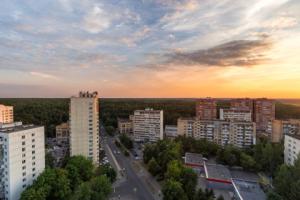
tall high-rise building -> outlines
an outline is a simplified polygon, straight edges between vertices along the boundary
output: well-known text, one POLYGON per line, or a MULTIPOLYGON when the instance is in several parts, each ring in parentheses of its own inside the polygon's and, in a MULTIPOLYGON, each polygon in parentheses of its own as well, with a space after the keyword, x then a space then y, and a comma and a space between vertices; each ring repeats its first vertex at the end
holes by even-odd
POLYGON ((24 125, 20 122, 15 122, 17 123, 5 124, 0 125, 0 199, 13 200, 19 200, 21 193, 25 190, 27 186, 31 185, 36 178, 42 173, 45 167, 45 159, 44 126, 24 125))
POLYGON ((92 160, 94 164, 99 164, 99 114, 98 93, 96 92, 91 93, 87 92, 80 92, 78 97, 71 97, 70 110, 70 156, 78 155, 82 155, 92 160))
POLYGON ((157 110, 149 109, 150 108, 143 110, 136 110, 134 111, 133 120, 133 136, 135 141, 147 141, 154 142, 163 139, 163 111, 161 110, 157 110))
POLYGON ((0 103, 0 123, 13 123, 14 119, 13 112, 13 106, 9 106, 1 105, 0 103))
POLYGON ((57 143, 62 143, 69 144, 70 132, 69 123, 63 123, 61 124, 56 126, 56 139, 57 143))
POLYGON ((212 120, 217 118, 217 107, 216 100, 211 98, 207 98, 205 99, 201 99, 197 100, 196 105, 196 118, 203 120, 212 120))
POLYGON ((257 130, 260 132, 264 132, 267 130, 269 121, 274 120, 275 118, 275 105, 274 100, 262 98, 263 99, 255 99, 254 102, 253 117, 253 121, 256 122, 257 130))

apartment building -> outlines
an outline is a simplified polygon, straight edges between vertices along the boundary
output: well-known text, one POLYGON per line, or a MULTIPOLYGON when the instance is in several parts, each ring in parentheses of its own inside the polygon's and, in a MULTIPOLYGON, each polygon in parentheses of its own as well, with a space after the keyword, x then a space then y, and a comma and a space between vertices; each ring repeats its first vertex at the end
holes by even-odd
POLYGON ((219 116, 220 120, 240 121, 246 121, 251 122, 252 120, 252 115, 251 110, 240 109, 232 108, 230 109, 220 109, 219 116))
POLYGON ((166 125, 165 128, 165 137, 171 139, 173 139, 177 137, 178 135, 178 130, 176 125, 166 125))
POLYGON ((263 98, 261 99, 255 99, 254 102, 253 117, 253 121, 256 122, 257 130, 260 132, 264 132, 267 130, 268 126, 268 122, 275 119, 275 104, 274 100, 272 100, 263 98))
POLYGON ((35 179, 42 173, 45 167, 45 159, 44 126, 24 125, 20 122, 15 123, 6 124, 0 126, 0 199, 11 200, 18 200, 21 194, 28 186, 32 184, 35 179))
POLYGON ((7 106, 0 104, 0 123, 13 123, 14 119, 13 112, 13 106, 7 106))
POLYGON ((196 105, 196 118, 203 120, 213 120, 217 118, 217 107, 216 100, 211 98, 207 98, 205 99, 201 99, 197 100, 196 105))
POLYGON ((70 156, 78 155, 82 155, 92 160, 94 164, 99 164, 99 115, 98 92, 89 93, 91 92, 79 92, 78 96, 71 97, 70 110, 70 156))
POLYGON ((120 134, 132 134, 133 130, 133 125, 132 116, 130 120, 130 117, 129 119, 119 118, 117 119, 118 123, 118 129, 120 134))
POLYGON ((245 98, 239 98, 235 99, 231 99, 230 102, 230 107, 231 109, 242 110, 251 111, 252 113, 253 109, 254 101, 253 99, 245 98))
POLYGON ((63 123, 61 124, 56 126, 56 140, 58 144, 63 144, 61 143, 69 144, 70 132, 70 128, 68 123, 63 123))
POLYGON ((284 135, 300 135, 300 120, 298 119, 290 119, 288 120, 272 120, 268 122, 268 126, 266 132, 266 133, 272 143, 273 142, 277 143, 280 142, 284 137, 284 135))
POLYGON ((300 153, 300 136, 298 135, 285 135, 284 138, 284 156, 285 164, 292 165, 293 165, 296 160, 297 160, 300 153))
POLYGON ((178 136, 180 136, 193 137, 193 133, 194 129, 195 118, 178 118, 177 123, 177 132, 178 136))
POLYGON ((240 148, 246 148, 252 145, 256 144, 256 127, 254 122, 240 121, 213 120, 206 120, 192 119, 186 119, 178 118, 178 135, 183 135, 193 137, 196 139, 205 139, 223 146, 230 144, 240 148))
POLYGON ((133 136, 135 141, 139 141, 148 142, 148 141, 153 142, 163 139, 163 111, 161 110, 154 110, 152 109, 148 108, 144 110, 138 110, 134 111, 133 120, 133 136))

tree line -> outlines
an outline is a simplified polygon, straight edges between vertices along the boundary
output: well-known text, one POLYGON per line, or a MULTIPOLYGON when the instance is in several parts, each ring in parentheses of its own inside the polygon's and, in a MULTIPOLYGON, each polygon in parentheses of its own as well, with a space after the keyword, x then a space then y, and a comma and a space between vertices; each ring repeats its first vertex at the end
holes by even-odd
POLYGON ((92 161, 82 156, 74 156, 70 157, 63 168, 46 168, 33 183, 31 186, 27 187, 25 191, 21 195, 21 200, 54 200, 52 199, 61 200, 103 200, 107 199, 112 190, 112 184, 116 178, 116 173, 112 167, 108 165, 100 166, 96 168, 92 163, 92 161))

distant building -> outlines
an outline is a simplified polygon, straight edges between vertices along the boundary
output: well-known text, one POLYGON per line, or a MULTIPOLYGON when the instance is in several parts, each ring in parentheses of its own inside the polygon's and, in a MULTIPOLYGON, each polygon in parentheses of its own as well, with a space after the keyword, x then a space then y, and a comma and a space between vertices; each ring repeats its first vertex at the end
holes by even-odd
POLYGON ((251 110, 235 109, 220 109, 220 120, 240 121, 246 121, 250 122, 252 121, 252 117, 251 110))
POLYGON ((194 137, 193 136, 194 126, 195 120, 194 118, 178 118, 177 123, 177 132, 178 136, 194 137))
POLYGON ((91 93, 87 92, 80 92, 78 97, 71 97, 70 110, 70 156, 78 155, 82 155, 92 160, 94 164, 99 164, 99 114, 98 93, 96 92, 91 93))
POLYGON ((298 119, 290 119, 288 120, 272 120, 268 122, 268 127, 266 131, 267 135, 269 138, 271 142, 278 143, 285 137, 283 136, 288 134, 291 135, 300 135, 300 120, 298 119))
POLYGON ((36 178, 42 173, 45 167, 45 161, 44 126, 24 125, 19 122, 4 125, 0 127, 0 199, 15 200, 19 199, 21 194, 27 187, 31 185, 36 178))
POLYGON ((165 128, 165 134, 166 138, 174 139, 175 138, 178 136, 178 130, 176 125, 166 125, 165 128))
POLYGON ((285 135, 284 142, 284 156, 285 164, 292 165, 293 165, 296 160, 297 160, 300 153, 300 135, 285 135))
POLYGON ((239 98, 235 99, 231 99, 230 102, 230 109, 241 110, 254 112, 253 111, 254 100, 249 98, 239 98))
POLYGON ((258 182, 245 180, 239 179, 232 179, 232 183, 234 190, 234 199, 239 200, 266 200, 267 198, 266 194, 263 191, 260 186, 258 182))
POLYGON ((213 120, 217 118, 217 107, 216 100, 211 98, 207 98, 205 99, 201 99, 197 100, 196 105, 196 118, 203 120, 213 120))
POLYGON ((7 106, 0 104, 0 123, 13 123, 14 119, 13 112, 13 106, 7 106))
POLYGON ((118 129, 120 134, 132 134, 133 130, 133 123, 132 119, 117 118, 119 119, 117 119, 118 123, 118 129))
POLYGON ((254 102, 253 117, 253 121, 256 122, 257 130, 257 131, 261 132, 265 132, 268 128, 268 122, 275 119, 275 104, 274 100, 272 100, 263 98, 261 99, 255 99, 254 102))
POLYGON ((61 143, 69 144, 70 132, 69 124, 67 123, 63 123, 61 124, 56 126, 56 140, 58 144, 63 144, 61 143))
POLYGON ((163 111, 161 110, 157 110, 149 109, 150 108, 143 110, 138 110, 134 111, 133 120, 133 136, 135 141, 141 141, 148 142, 146 141, 154 142, 163 139, 163 111))

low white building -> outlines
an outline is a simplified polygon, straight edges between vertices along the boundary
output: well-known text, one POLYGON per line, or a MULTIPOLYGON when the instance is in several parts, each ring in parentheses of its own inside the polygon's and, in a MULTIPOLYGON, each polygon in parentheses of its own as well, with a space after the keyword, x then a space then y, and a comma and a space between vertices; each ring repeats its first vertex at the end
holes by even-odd
POLYGON ((172 138, 170 139, 175 138, 178 136, 178 132, 177 127, 176 125, 166 125, 165 128, 165 136, 168 138, 172 138))
POLYGON ((285 135, 284 144, 284 156, 285 164, 291 165, 295 164, 294 163, 297 159, 300 153, 300 135, 285 135))
POLYGON ((138 110, 134 111, 133 120, 133 136, 135 141, 142 141, 146 142, 148 141, 153 142, 164 139, 163 138, 163 111, 161 110, 157 110, 149 109, 150 108, 143 110, 138 110))
POLYGON ((252 115, 250 110, 231 109, 220 109, 220 120, 225 120, 240 121, 244 121, 251 122, 252 120, 252 115))
POLYGON ((22 123, 13 123, 9 124, 6 124, 0 127, 0 199, 11 200, 19 200, 21 193, 25 190, 27 186, 31 185, 36 178, 42 173, 45 167, 45 153, 44 130, 43 126, 26 125, 22 125, 22 123))

